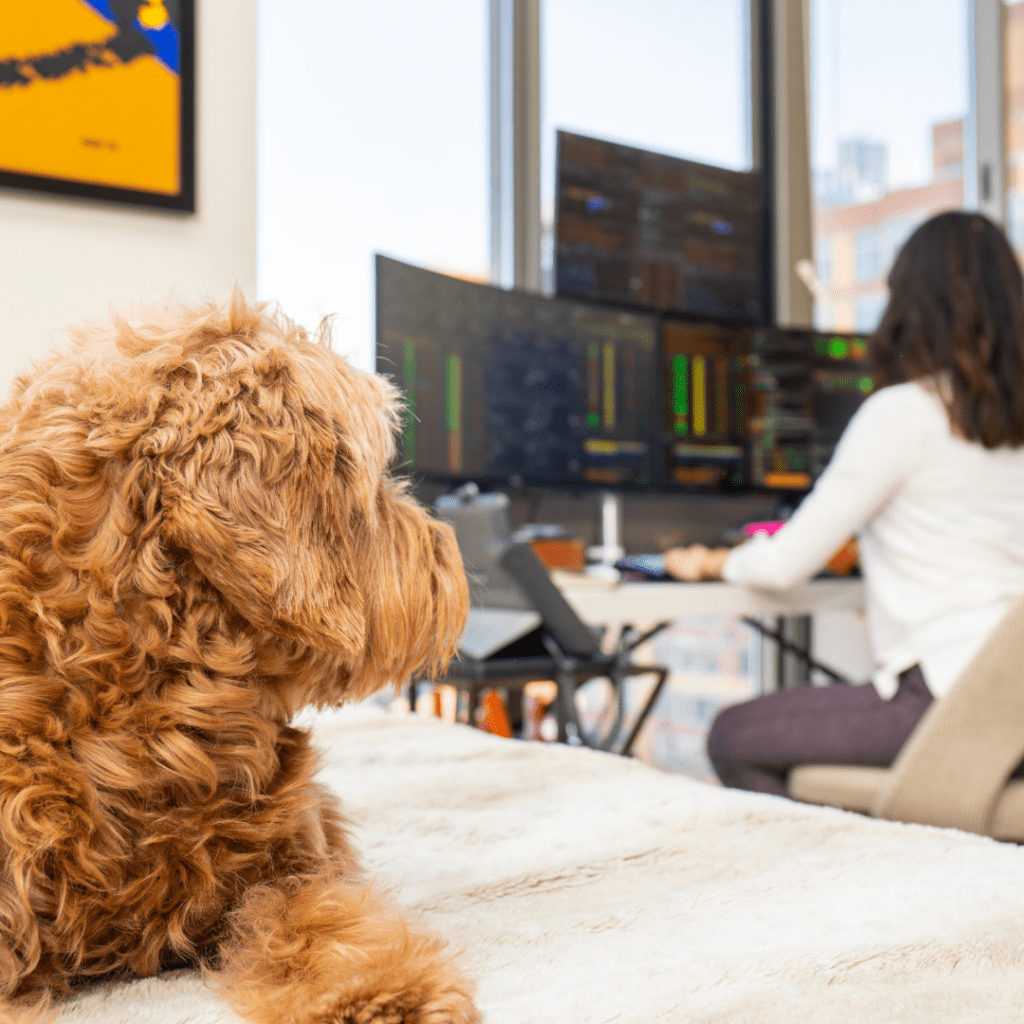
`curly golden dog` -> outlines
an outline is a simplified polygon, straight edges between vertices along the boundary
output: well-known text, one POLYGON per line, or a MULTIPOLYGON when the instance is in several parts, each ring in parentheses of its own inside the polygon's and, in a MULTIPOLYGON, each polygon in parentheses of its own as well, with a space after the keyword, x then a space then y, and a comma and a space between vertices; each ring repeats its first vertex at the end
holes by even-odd
POLYGON ((227 307, 168 308, 78 331, 71 348, 19 378, 0 416, 0 960, 1 1020, 91 977, 122 973, 146 976, 178 964, 202 965, 240 1013, 256 1021, 448 1024, 478 1021, 469 986, 438 938, 412 929, 362 877, 334 798, 314 781, 318 760, 308 732, 289 724, 300 707, 339 705, 443 663, 452 655, 466 611, 465 579, 454 538, 387 476, 400 404, 389 383, 354 369, 290 322, 236 296, 227 307))

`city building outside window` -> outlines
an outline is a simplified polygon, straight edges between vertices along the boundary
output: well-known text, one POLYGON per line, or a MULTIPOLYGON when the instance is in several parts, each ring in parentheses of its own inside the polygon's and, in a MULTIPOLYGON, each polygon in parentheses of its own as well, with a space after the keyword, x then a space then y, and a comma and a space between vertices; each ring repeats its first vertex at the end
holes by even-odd
POLYGON ((1005 202, 1006 230, 1020 261, 1024 262, 1024 0, 1007 4, 1004 25, 1004 112, 1006 157, 1005 180, 1006 185, 1005 202))
POLYGON ((815 259, 821 289, 816 301, 815 323, 823 329, 867 331, 875 327, 886 302, 885 281, 895 255, 913 229, 930 215, 963 205, 964 120, 968 107, 967 0, 810 0, 810 76, 815 259))
POLYGON ((834 314, 830 304, 826 301, 819 301, 815 303, 814 312, 814 325, 817 330, 831 330, 834 319, 834 314))
POLYGON ((856 278, 857 282, 873 281, 880 276, 882 264, 881 246, 882 230, 882 225, 878 223, 870 223, 855 232, 854 236, 856 257, 856 278))
POLYGON ((865 332, 872 331, 877 325, 886 304, 888 293, 884 289, 860 296, 856 300, 854 329, 858 331, 865 332))
POLYGON ((821 284, 828 285, 833 279, 833 252, 834 244, 831 236, 822 234, 815 241, 814 251, 816 276, 821 284))

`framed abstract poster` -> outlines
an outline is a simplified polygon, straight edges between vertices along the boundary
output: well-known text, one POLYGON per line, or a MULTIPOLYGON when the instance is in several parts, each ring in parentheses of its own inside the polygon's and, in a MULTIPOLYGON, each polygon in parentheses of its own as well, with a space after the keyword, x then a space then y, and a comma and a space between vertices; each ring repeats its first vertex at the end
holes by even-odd
POLYGON ((195 210, 194 165, 194 46, 195 0, 0 0, 0 185, 189 211, 195 210))

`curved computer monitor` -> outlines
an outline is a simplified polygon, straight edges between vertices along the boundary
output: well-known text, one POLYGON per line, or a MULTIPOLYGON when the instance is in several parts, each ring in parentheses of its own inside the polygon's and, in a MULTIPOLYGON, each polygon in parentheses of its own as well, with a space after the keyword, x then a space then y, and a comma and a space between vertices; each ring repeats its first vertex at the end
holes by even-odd
POLYGON ((797 492, 808 490, 827 465, 845 427, 874 385, 866 363, 866 338, 860 335, 793 329, 740 328, 667 318, 662 326, 664 458, 665 485, 703 491, 758 490, 797 492))
POLYGON ((391 377, 403 392, 406 401, 400 445, 403 465, 427 477, 523 485, 565 485, 643 488, 655 483, 659 430, 657 321, 653 317, 497 288, 454 278, 377 256, 377 370, 391 377))
POLYGON ((662 329, 665 476, 667 484, 694 490, 726 491, 749 487, 749 454, 747 418, 747 380, 752 331, 748 329, 667 319, 662 329))
POLYGON ((405 396, 400 447, 403 466, 428 478, 520 486, 590 486, 620 489, 660 488, 712 493, 758 490, 798 492, 807 490, 824 469, 845 426, 874 385, 866 364, 866 337, 838 332, 734 326, 669 316, 655 317, 598 305, 549 298, 458 279, 377 256, 377 369, 394 380, 405 396))
POLYGON ((753 331, 749 364, 747 425, 750 448, 750 485, 765 489, 798 491, 809 489, 828 464, 843 431, 863 401, 875 388, 867 362, 867 339, 864 335, 791 329, 753 331))

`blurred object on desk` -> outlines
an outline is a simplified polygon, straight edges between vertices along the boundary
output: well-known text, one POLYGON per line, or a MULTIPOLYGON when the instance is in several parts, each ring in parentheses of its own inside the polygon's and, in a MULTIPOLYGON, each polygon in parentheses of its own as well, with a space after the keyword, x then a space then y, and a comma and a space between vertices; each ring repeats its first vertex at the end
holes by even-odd
POLYGON ((627 555, 617 561, 615 567, 623 573, 623 582, 636 582, 648 579, 663 580, 667 578, 664 554, 651 554, 627 555))
POLYGON ((582 574, 585 564, 585 544, 581 538, 565 537, 566 538, 536 539, 531 542, 532 549, 539 559, 549 570, 556 569, 582 574))
POLYGON ((856 537, 849 540, 826 564, 826 568, 835 575, 842 576, 850 576, 855 572, 859 572, 859 547, 856 537))
POLYGON ((762 522, 754 522, 748 523, 743 526, 742 531, 746 538, 750 538, 758 534, 763 534, 773 536, 777 532, 785 525, 785 521, 764 521, 762 522))
POLYGON ((540 561, 548 570, 557 569, 579 573, 584 571, 586 545, 582 538, 572 535, 564 528, 555 524, 528 523, 518 528, 512 536, 512 541, 529 543, 540 561))

